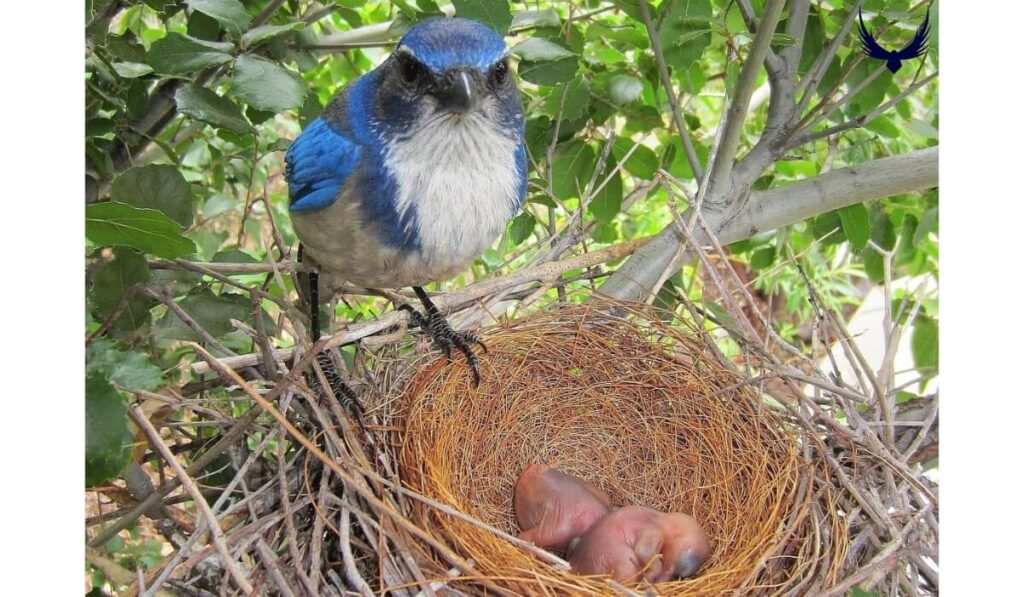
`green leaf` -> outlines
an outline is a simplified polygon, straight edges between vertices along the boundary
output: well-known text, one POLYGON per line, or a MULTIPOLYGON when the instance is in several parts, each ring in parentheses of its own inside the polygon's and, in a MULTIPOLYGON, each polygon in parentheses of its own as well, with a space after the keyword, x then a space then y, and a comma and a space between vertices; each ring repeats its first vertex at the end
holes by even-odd
POLYGON ((126 403, 103 374, 93 373, 86 378, 85 407, 86 416, 85 427, 86 444, 85 449, 85 472, 87 486, 95 486, 118 474, 128 462, 132 437, 128 424, 126 403))
POLYGON ((849 241, 858 249, 862 249, 866 246, 870 236, 870 220, 867 208, 862 204, 859 203, 842 208, 838 211, 842 224, 843 231, 849 241))
POLYGON ((687 70, 692 63, 700 58, 705 48, 710 44, 711 36, 709 25, 712 14, 710 0, 680 0, 673 3, 668 13, 663 17, 658 31, 666 62, 676 70, 687 70))
POLYGON ((234 95, 244 102, 257 109, 276 112, 280 112, 302 106, 306 95, 305 87, 297 75, 274 63, 264 59, 246 55, 241 57, 236 61, 231 82, 231 90, 234 95))
POLYGON ((138 208, 124 203, 106 202, 86 206, 86 236, 95 243, 106 246, 127 246, 136 248, 144 252, 168 259, 174 259, 188 255, 196 251, 195 243, 180 234, 180 226, 161 212, 155 210, 138 208))
POLYGON ((191 9, 204 13, 218 21, 224 29, 235 37, 239 37, 249 26, 251 19, 242 4, 239 0, 185 0, 191 9))
POLYGON ((562 24, 558 12, 551 8, 541 10, 528 10, 515 12, 512 16, 510 29, 518 29, 532 27, 541 27, 545 26, 554 27, 558 27, 562 24))
POLYGON ((580 193, 588 183, 595 166, 595 155, 591 147, 579 140, 574 140, 556 147, 552 166, 553 174, 553 192, 560 199, 567 199, 571 197, 579 197, 580 193))
POLYGON ((634 142, 624 137, 618 137, 613 146, 612 153, 620 163, 628 153, 629 157, 623 164, 623 168, 632 175, 638 178, 649 180, 653 178, 660 166, 660 162, 656 153, 647 146, 640 144, 629 154, 630 150, 633 149, 634 142))
POLYGON ((455 7, 457 16, 475 20, 489 26, 502 35, 507 33, 512 22, 512 14, 507 0, 453 0, 452 3, 455 7))
POLYGON ((524 60, 533 62, 546 61, 554 61, 569 57, 575 58, 577 56, 572 51, 558 44, 543 38, 535 37, 531 37, 513 46, 510 51, 524 60))
POLYGON ((761 270, 771 266, 775 262, 776 254, 776 249, 774 246, 770 246, 754 251, 750 258, 750 268, 757 270, 761 270))
POLYGON ((869 211, 871 222, 871 240, 884 250, 889 251, 895 247, 896 239, 896 234, 890 215, 876 202, 870 206, 869 211))
POLYGON ((145 165, 131 168, 118 176, 111 185, 110 195, 111 201, 123 203, 137 207, 161 211, 184 228, 192 225, 193 219, 191 200, 191 188, 177 168, 167 165, 145 165))
POLYGON ((142 63, 132 62, 116 62, 111 65, 120 77, 128 79, 140 77, 152 73, 153 69, 150 65, 142 63))
MULTIPOLYGON (((623 194, 621 172, 615 172, 605 186, 592 197, 587 210, 600 222, 607 225, 611 223, 620 212, 623 194)), ((609 173, 614 171, 617 165, 613 156, 609 156, 607 162, 605 171, 597 177, 596 185, 602 184, 609 173)))
POLYGON ((852 118, 866 114, 881 104, 892 81, 893 74, 885 68, 883 63, 873 60, 865 60, 854 69, 847 83, 853 88, 873 74, 876 70, 881 69, 879 73, 852 99, 846 112, 848 116, 852 118))
POLYGON ((687 70, 677 72, 676 75, 682 89, 687 93, 691 95, 697 95, 701 93, 707 81, 704 71, 700 64, 695 62, 687 70))
POLYGON ((581 77, 576 77, 566 85, 564 103, 562 99, 562 90, 556 89, 550 96, 551 101, 555 103, 555 114, 557 114, 558 106, 562 106, 562 118, 567 121, 574 121, 583 117, 590 103, 590 86, 588 82, 581 77))
MULTIPOLYGON (((115 248, 113 259, 102 266, 93 274, 90 298, 97 320, 104 320, 117 308, 128 291, 137 284, 148 282, 150 278, 148 267, 145 257, 139 252, 126 248, 115 248)), ((127 333, 135 330, 148 323, 150 319, 149 311, 156 302, 144 296, 136 295, 127 305, 119 320, 114 324, 113 331, 127 333)))
POLYGON ((937 229, 939 214, 938 208, 934 207, 927 210, 922 214, 921 219, 914 234, 913 239, 914 245, 918 245, 924 242, 930 232, 937 229))
POLYGON ((536 225, 536 220, 530 213, 524 212, 515 217, 512 221, 509 228, 509 235, 510 245, 513 247, 517 246, 527 239, 532 233, 536 225))
POLYGON ((163 385, 161 369, 152 363, 147 355, 139 352, 121 350, 113 340, 101 336, 86 346, 86 374, 97 373, 104 375, 111 383, 126 389, 152 391, 163 385))
POLYGON ((232 44, 206 41, 176 33, 171 33, 163 38, 154 42, 146 56, 147 63, 157 72, 169 75, 183 75, 226 63, 232 60, 231 52, 233 48, 232 44))
POLYGON ((180 87, 175 94, 175 99, 179 112, 198 120, 242 134, 253 133, 255 129, 244 118, 239 107, 229 99, 219 96, 211 90, 192 83, 180 87))
POLYGON ((777 48, 795 45, 797 39, 790 35, 783 33, 774 33, 771 40, 770 45, 777 48))
POLYGON ((884 271, 884 259, 882 255, 872 248, 866 248, 862 255, 864 271, 870 281, 875 284, 883 284, 885 280, 884 271))
POLYGON ((892 120, 885 116, 879 116, 867 124, 865 128, 882 136, 888 138, 898 138, 904 133, 892 120))
POLYGON ((242 35, 241 40, 242 47, 248 49, 262 42, 292 31, 301 30, 305 28, 305 23, 299 21, 285 24, 275 25, 265 25, 251 29, 242 35))
POLYGON ((552 61, 535 62, 526 60, 521 61, 518 68, 520 77, 525 80, 538 85, 553 86, 570 81, 576 74, 578 67, 578 60, 574 56, 552 61))
POLYGON ((926 375, 934 375, 938 370, 938 351, 939 334, 937 321, 925 315, 919 315, 915 320, 911 340, 911 349, 915 367, 926 375))
MULTIPOLYGON (((248 298, 241 295, 226 293, 218 295, 208 290, 193 292, 177 303, 198 325, 215 337, 219 337, 235 330, 230 321, 232 319, 252 324, 252 308, 248 298)), ((175 315, 169 311, 156 326, 156 334, 163 339, 201 341, 198 335, 175 315)), ((273 328, 272 322, 265 321, 268 330, 273 328)))
POLYGON ((257 263, 260 261, 250 254, 238 248, 233 248, 222 251, 216 253, 211 260, 211 262, 220 263, 257 263))
POLYGON ((644 89, 643 82, 634 77, 626 75, 616 75, 609 81, 609 92, 611 100, 617 104, 622 105, 637 101, 641 96, 644 89))

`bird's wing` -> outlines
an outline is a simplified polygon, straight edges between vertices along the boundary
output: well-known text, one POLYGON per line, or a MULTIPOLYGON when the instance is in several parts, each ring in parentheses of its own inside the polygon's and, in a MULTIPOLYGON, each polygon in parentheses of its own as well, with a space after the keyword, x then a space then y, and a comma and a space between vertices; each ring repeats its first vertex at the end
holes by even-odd
POLYGON ((924 21, 917 30, 913 39, 903 48, 896 53, 897 57, 902 60, 920 57, 927 51, 927 43, 930 30, 929 19, 929 14, 926 10, 926 15, 924 21))
POLYGON ((343 186, 358 164, 360 155, 360 145, 334 130, 320 117, 307 126, 289 148, 285 156, 286 167, 285 174, 289 189, 290 210, 294 212, 316 211, 327 207, 334 202, 343 186))
POLYGON ((860 30, 860 37, 864 54, 870 57, 878 59, 887 60, 892 53, 880 46, 865 26, 863 19, 862 12, 859 12, 860 30))

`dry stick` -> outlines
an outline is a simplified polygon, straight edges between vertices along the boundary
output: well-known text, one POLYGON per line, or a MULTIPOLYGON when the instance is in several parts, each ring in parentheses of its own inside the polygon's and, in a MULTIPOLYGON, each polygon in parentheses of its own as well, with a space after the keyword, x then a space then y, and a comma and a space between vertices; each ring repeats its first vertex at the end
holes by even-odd
MULTIPOLYGON (((598 264, 619 259, 630 254, 650 240, 650 236, 625 242, 561 261, 546 263, 523 269, 500 278, 481 281, 458 291, 432 297, 438 308, 452 310, 464 307, 478 300, 507 288, 519 286, 526 282, 546 279, 576 269, 591 267, 598 264)), ((322 350, 341 346, 390 328, 402 321, 408 321, 408 314, 404 311, 394 311, 367 322, 349 326, 347 330, 322 337, 313 348, 322 350)), ((218 359, 218 363, 233 369, 249 367, 259 363, 261 355, 250 354, 218 359)), ((191 366, 194 373, 203 374, 210 372, 212 367, 204 363, 196 363, 191 366)), ((275 358, 288 359, 294 354, 294 348, 275 350, 275 358)))
POLYGON ((341 506, 341 511, 339 515, 339 544, 342 554, 346 579, 351 587, 355 589, 364 597, 373 597, 373 592, 369 586, 359 573, 355 563, 354 557, 351 549, 350 536, 350 508, 345 498, 341 506))
MULTIPOLYGON (((893 539, 866 564, 849 576, 842 582, 822 593, 822 597, 830 597, 834 595, 843 595, 854 586, 876 574, 899 564, 899 558, 894 557, 896 553, 904 544, 911 531, 917 527, 917 519, 924 515, 932 507, 929 503, 923 511, 914 516, 912 520, 905 525, 893 539)), ((870 583, 866 588, 870 589, 870 583)))
POLYGON ((152 446, 160 452, 166 462, 172 469, 184 488, 192 497, 202 516, 207 522, 212 540, 224 563, 235 582, 247 594, 253 593, 254 589, 231 556, 226 544, 223 531, 220 527, 216 518, 205 498, 193 481, 160 437, 159 433, 136 405, 132 405, 129 410, 133 420, 146 434, 152 446))
POLYGON ((293 567, 297 576, 302 584, 310 594, 316 594, 313 584, 301 565, 301 557, 298 547, 298 535, 294 521, 294 513, 288 493, 289 492, 284 453, 286 446, 285 442, 279 442, 277 453, 278 468, 277 473, 282 509, 284 513, 283 518, 288 539, 288 546, 293 562, 293 567))
POLYGON ((278 588, 285 597, 296 597, 294 592, 282 573, 278 564, 276 555, 261 535, 257 540, 257 551, 264 566, 268 570, 271 577, 278 588))
POLYGON ((316 594, 320 581, 321 553, 325 523, 325 517, 320 515, 321 509, 326 509, 324 505, 329 489, 331 476, 329 470, 322 470, 316 505, 317 516, 313 520, 312 541, 309 551, 310 557, 310 563, 308 575, 312 585, 312 594, 316 594))
MULTIPOLYGON (((218 373, 237 385, 266 412, 281 424, 291 436, 332 470, 341 480, 364 500, 376 507, 381 514, 385 515, 405 530, 427 543, 452 564, 458 566, 465 572, 472 572, 474 568, 464 560, 426 532, 418 528, 402 515, 359 483, 347 472, 311 441, 274 407, 272 403, 258 393, 236 372, 220 362, 200 345, 195 343, 189 343, 204 360, 218 373)), ((504 590, 489 581, 484 581, 484 585, 504 595, 504 590)))
MULTIPOLYGON (((260 408, 252 407, 226 432, 222 438, 185 469, 190 475, 200 471, 243 436, 246 430, 263 413, 260 408)), ((180 482, 172 478, 157 491, 131 509, 125 516, 108 527, 88 544, 94 547, 103 545, 140 516, 151 506, 177 488, 180 482)), ((303 373, 326 343, 326 339, 321 339, 298 361, 289 373, 276 383, 275 387, 268 393, 265 399, 272 402, 285 392, 303 373)))

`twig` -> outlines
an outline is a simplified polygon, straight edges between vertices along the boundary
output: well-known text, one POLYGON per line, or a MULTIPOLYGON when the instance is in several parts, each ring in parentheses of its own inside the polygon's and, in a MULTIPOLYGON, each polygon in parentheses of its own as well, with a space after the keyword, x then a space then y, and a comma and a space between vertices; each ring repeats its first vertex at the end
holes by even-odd
POLYGON ((660 43, 660 37, 652 21, 647 0, 640 0, 638 3, 651 46, 655 56, 661 81, 666 93, 672 116, 689 164, 695 179, 701 179, 703 175, 703 170, 690 137, 683 117, 680 110, 679 102, 675 94, 660 43))
POLYGON ((129 410, 135 423, 143 430, 150 442, 151 446, 160 451, 166 462, 172 469, 184 488, 192 497, 202 517, 206 520, 213 543, 220 555, 223 563, 238 586, 247 593, 251 593, 255 590, 228 551, 223 532, 218 523, 215 516, 206 500, 192 479, 170 451, 156 430, 141 411, 137 405, 132 405, 129 410))

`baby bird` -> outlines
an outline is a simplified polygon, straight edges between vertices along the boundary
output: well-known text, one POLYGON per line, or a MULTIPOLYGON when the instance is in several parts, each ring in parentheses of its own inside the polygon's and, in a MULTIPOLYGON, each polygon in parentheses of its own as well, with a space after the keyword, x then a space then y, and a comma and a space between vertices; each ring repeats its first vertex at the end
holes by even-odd
POLYGON ((600 518, 611 511, 611 501, 608 495, 593 485, 577 477, 563 473, 543 464, 533 464, 524 470, 517 481, 514 496, 515 513, 522 532, 520 538, 532 542, 540 547, 562 553, 600 518))
POLYGON ((568 556, 573 572, 584 575, 608 575, 618 582, 640 581, 640 575, 649 582, 654 583, 690 577, 697 573, 709 555, 710 547, 708 538, 701 526, 693 517, 680 513, 662 513, 642 506, 627 506, 619 509, 600 519, 583 536, 568 556))

